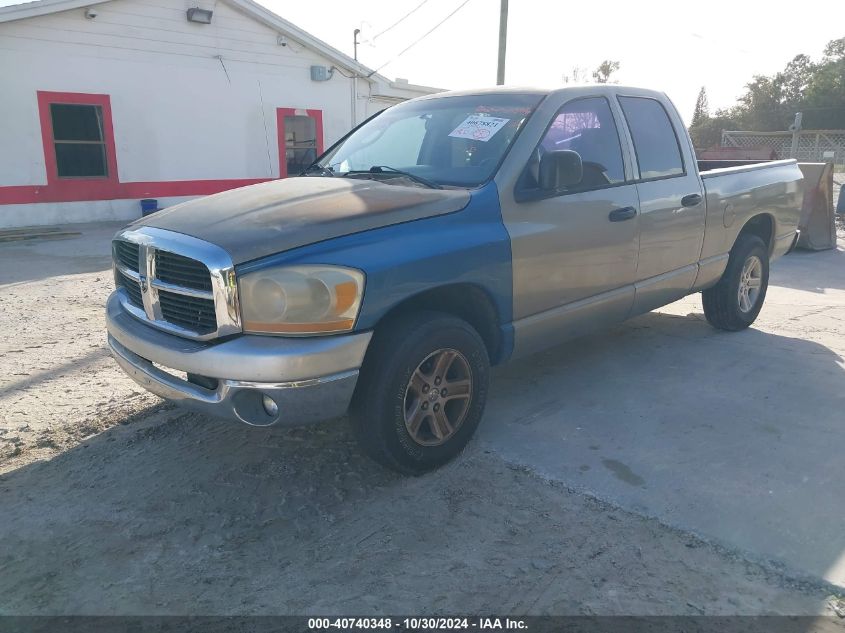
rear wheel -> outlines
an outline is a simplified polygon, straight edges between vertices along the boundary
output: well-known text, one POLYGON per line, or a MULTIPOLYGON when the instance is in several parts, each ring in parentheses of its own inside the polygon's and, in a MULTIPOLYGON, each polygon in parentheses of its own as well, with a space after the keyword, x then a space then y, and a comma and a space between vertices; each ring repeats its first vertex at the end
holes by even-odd
POLYGON ((360 444, 371 457, 383 465, 405 474, 420 474, 442 465, 457 455, 469 441, 479 422, 485 405, 489 372, 489 363, 486 348, 478 333, 465 321, 440 312, 423 312, 398 318, 376 332, 363 367, 350 416, 360 444))
POLYGON ((736 331, 744 329, 751 325, 758 316, 764 302, 768 284, 769 272, 768 251, 764 242, 758 236, 746 234, 740 236, 730 254, 728 264, 722 277, 716 285, 702 292, 703 305, 705 316, 710 324, 717 328, 730 331, 736 331))

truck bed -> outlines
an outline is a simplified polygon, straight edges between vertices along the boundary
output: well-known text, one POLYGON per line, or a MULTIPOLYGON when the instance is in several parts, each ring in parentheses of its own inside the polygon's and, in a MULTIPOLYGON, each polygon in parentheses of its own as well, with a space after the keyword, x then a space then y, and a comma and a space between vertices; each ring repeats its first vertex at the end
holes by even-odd
POLYGON ((706 159, 697 161, 699 171, 702 177, 711 172, 715 171, 722 172, 728 169, 740 168, 738 167, 750 168, 770 166, 774 163, 783 163, 793 161, 795 159, 763 160, 726 160, 706 159))
MULTIPOLYGON (((739 231, 751 218, 765 212, 769 218, 769 229, 772 239, 771 257, 775 258, 786 253, 793 244, 803 197, 803 176, 795 159, 765 162, 741 161, 699 161, 699 168, 705 192, 706 204, 705 234, 701 259, 707 261, 712 258, 724 258, 734 244, 739 231)), ((714 272, 722 267, 714 266, 714 272)))
POLYGON ((798 227, 800 231, 799 247, 814 250, 834 248, 836 244, 835 216, 833 209, 833 190, 832 165, 823 163, 798 163, 792 159, 770 161, 748 160, 697 160, 700 173, 706 189, 712 188, 712 178, 731 177, 743 173, 771 169, 796 162, 803 176, 803 193, 800 203, 801 212, 798 227))

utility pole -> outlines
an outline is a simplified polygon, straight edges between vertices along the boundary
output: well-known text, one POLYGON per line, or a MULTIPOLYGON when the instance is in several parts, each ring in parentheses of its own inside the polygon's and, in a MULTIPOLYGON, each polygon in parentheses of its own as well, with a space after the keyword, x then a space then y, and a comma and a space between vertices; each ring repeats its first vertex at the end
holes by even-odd
POLYGON ((508 10, 508 0, 501 0, 500 17, 499 31, 498 52, 497 85, 503 85, 505 82, 505 72, 506 50, 507 32, 508 10))
MULTIPOLYGON (((351 93, 351 117, 352 127, 357 126, 357 101, 358 97, 357 92, 357 81, 358 75, 357 68, 352 68, 351 93)), ((354 59, 357 63, 358 57, 358 36, 362 29, 356 28, 353 32, 353 39, 354 59)))
POLYGON ((359 45, 358 36, 361 31, 361 29, 356 28, 353 32, 354 61, 358 61, 358 43, 359 45))

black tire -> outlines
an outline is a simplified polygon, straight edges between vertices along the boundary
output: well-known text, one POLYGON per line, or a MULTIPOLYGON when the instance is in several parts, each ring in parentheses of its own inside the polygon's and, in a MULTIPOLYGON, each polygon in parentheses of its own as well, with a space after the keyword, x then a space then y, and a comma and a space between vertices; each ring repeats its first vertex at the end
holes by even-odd
MULTIPOLYGON (((366 453, 380 464, 403 474, 418 475, 434 469, 453 459, 465 447, 480 422, 486 401, 489 377, 489 359, 485 345, 478 333, 465 321, 444 313, 425 311, 399 317, 377 329, 364 362, 350 413, 350 419, 360 444, 366 453), (469 371, 466 389, 470 397, 456 399, 455 406, 466 407, 459 423, 455 424, 453 434, 438 445, 422 445, 412 437, 406 424, 406 411, 411 379, 429 358, 435 358, 444 351, 455 352, 460 371, 469 371)), ((435 422, 427 419, 416 428, 421 436, 435 422)), ((417 404, 428 406, 429 397, 416 398, 417 404)), ((445 414, 447 407, 445 398, 441 410, 445 414)), ((437 393, 429 393, 430 398, 441 398, 437 393)), ((437 392, 431 380, 430 392, 437 392)))
POLYGON ((714 327, 728 331, 738 331, 749 327, 756 319, 763 305, 767 290, 769 275, 769 263, 768 250, 762 239, 754 235, 746 234, 740 236, 731 251, 726 269, 720 281, 714 286, 702 292, 703 307, 706 319, 714 327), (743 309, 740 304, 740 284, 745 266, 754 256, 758 259, 761 267, 759 292, 756 296, 750 309, 743 309))

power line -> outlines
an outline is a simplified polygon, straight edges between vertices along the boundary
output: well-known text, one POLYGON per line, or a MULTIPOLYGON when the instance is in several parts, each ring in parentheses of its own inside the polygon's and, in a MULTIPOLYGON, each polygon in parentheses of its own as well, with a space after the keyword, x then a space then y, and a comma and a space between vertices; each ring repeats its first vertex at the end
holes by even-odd
POLYGON ((467 4, 472 0, 464 0, 459 6, 418 39, 413 42, 394 57, 371 72, 368 76, 369 77, 376 73, 387 65, 393 62, 417 44, 427 37, 464 7, 467 4))
POLYGON ((398 20, 371 38, 370 37, 370 41, 375 41, 377 38, 391 30, 397 26, 417 11, 430 0, 422 0, 422 2, 409 12, 403 16, 398 20))

